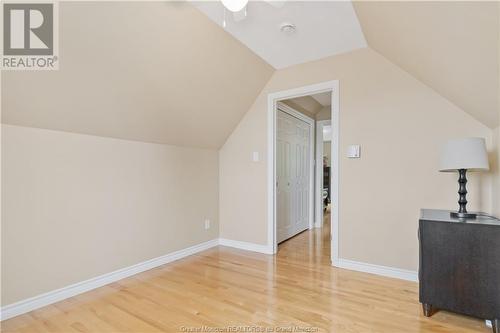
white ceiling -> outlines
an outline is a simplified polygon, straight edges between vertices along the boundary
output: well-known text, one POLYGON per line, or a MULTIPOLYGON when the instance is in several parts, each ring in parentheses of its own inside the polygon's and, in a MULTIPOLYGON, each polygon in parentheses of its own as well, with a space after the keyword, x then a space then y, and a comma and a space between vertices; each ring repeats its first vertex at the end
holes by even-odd
MULTIPOLYGON (((227 23, 226 30, 276 69, 282 68, 346 52, 367 46, 364 36, 351 2, 347 1, 287 1, 282 8, 276 8, 263 1, 251 1, 247 6, 247 16, 244 20, 237 22, 233 20, 231 12, 227 11, 227 23), (289 22, 296 25, 296 32, 291 35, 280 32, 280 25, 284 22, 289 22)), ((224 8, 220 1, 193 2, 193 4, 217 24, 222 26, 224 12, 224 8)))

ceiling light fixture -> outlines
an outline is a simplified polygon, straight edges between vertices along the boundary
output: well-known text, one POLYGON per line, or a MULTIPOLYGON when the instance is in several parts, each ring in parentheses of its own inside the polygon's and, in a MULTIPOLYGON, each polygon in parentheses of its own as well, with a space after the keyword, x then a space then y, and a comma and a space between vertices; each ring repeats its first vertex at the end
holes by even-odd
POLYGON ((221 0, 221 1, 225 8, 232 12, 238 12, 242 10, 247 5, 248 1, 249 0, 221 0))
POLYGON ((285 22, 281 24, 280 28, 281 32, 288 34, 292 34, 295 33, 296 29, 296 27, 293 23, 285 22))

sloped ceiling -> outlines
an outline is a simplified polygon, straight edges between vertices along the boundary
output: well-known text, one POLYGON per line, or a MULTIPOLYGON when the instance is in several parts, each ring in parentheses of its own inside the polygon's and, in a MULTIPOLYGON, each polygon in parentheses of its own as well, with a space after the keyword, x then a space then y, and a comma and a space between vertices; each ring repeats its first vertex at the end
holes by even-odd
POLYGON ((273 68, 188 3, 171 2, 60 2, 60 71, 7 71, 2 73, 2 123, 58 130, 110 137, 194 147, 219 148, 248 109, 273 72, 273 68))
POLYGON ((282 102, 293 108, 298 111, 314 119, 317 113, 321 111, 325 107, 330 106, 331 102, 331 91, 322 93, 310 95, 284 100, 282 102))
POLYGON ((304 96, 295 98, 281 101, 287 105, 299 112, 309 117, 314 119, 316 114, 323 108, 321 104, 312 97, 310 96, 304 96))
POLYGON ((435 90, 443 96, 486 125, 493 128, 499 125, 499 63, 500 59, 499 48, 499 2, 462 2, 458 1, 428 2, 387 2, 355 2, 354 6, 369 46, 435 90))
POLYGON ((331 92, 323 92, 325 93, 321 93, 312 95, 310 96, 315 99, 318 103, 320 103, 322 107, 330 106, 331 104, 331 100, 332 96, 331 92))

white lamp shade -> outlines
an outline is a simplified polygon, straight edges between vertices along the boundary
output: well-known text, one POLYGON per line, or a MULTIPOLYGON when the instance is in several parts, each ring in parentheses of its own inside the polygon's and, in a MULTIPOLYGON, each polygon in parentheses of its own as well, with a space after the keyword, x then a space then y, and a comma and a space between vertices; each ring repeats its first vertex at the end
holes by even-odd
POLYGON ((483 138, 465 138, 452 140, 445 143, 442 149, 440 159, 440 171, 447 172, 455 171, 461 169, 466 169, 472 171, 489 170, 488 157, 485 141, 483 138))

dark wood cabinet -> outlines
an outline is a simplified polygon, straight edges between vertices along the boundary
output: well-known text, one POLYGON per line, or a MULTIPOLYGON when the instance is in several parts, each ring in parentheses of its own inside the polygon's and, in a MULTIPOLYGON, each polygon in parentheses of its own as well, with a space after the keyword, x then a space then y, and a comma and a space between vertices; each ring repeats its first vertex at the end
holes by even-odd
POLYGON ((482 217, 475 219, 462 220, 450 218, 449 211, 437 210, 422 210, 419 226, 420 260, 419 276, 420 284, 419 296, 426 316, 431 316, 435 310, 441 309, 485 319, 492 320, 494 333, 500 333, 500 221, 482 217))

